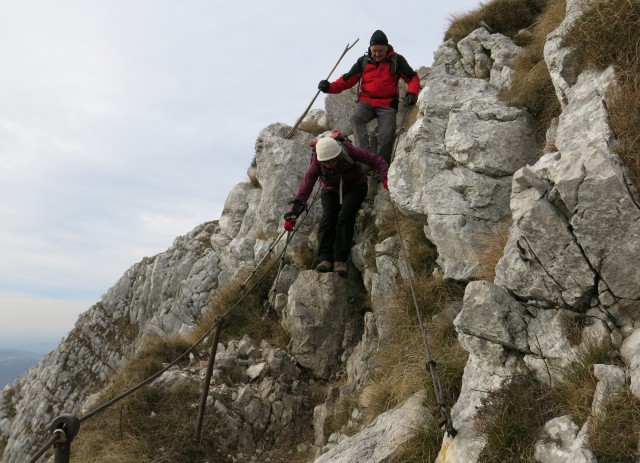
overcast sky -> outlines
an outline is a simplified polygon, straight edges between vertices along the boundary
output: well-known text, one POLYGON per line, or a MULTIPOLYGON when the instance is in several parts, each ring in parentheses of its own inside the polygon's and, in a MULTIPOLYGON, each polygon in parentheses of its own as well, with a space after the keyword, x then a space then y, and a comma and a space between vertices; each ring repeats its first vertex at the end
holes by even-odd
MULTIPOLYGON (((333 1, 101 0, 0 0, 0 346, 21 347, 35 335, 54 346, 72 327, 79 314, 92 306, 135 262, 166 250, 174 240, 205 221, 219 219, 226 197, 234 185, 247 179, 246 171, 254 155, 255 138, 261 129, 277 121, 292 125, 315 95, 318 81, 325 78, 348 43, 360 40, 335 70, 332 79, 347 71, 365 49, 373 30, 382 29, 397 52, 405 56, 412 67, 429 66, 452 16, 477 8, 477 0, 454 0, 447 2, 369 0, 365 2, 333 1)), ((313 107, 323 107, 324 97, 320 96, 313 107)))

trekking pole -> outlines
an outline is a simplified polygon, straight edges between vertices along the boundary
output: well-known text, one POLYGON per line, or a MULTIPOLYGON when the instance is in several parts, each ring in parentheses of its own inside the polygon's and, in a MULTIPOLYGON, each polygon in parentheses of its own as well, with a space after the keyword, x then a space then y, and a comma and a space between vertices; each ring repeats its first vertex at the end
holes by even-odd
MULTIPOLYGON (((311 107, 320 93, 319 89, 303 113, 298 119, 295 124, 289 132, 284 138, 289 140, 297 128, 309 111, 311 107)), ((336 63, 328 75, 326 80, 328 80, 342 59, 346 54, 360 39, 356 39, 356 40, 352 45, 347 44, 347 45, 336 63)))

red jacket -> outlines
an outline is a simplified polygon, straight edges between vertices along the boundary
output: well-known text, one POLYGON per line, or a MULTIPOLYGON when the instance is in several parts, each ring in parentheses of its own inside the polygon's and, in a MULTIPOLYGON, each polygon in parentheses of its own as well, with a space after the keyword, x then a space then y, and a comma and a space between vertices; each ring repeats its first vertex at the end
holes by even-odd
POLYGON ((393 48, 389 45, 389 51, 386 57, 380 62, 375 62, 367 54, 359 58, 350 71, 330 84, 328 93, 333 94, 339 93, 354 86, 361 80, 358 100, 365 102, 374 107, 382 107, 397 106, 398 98, 398 82, 401 77, 408 85, 407 92, 417 96, 420 90, 420 84, 418 75, 409 65, 403 56, 394 52, 393 48), (362 72, 365 59, 366 64, 362 72))

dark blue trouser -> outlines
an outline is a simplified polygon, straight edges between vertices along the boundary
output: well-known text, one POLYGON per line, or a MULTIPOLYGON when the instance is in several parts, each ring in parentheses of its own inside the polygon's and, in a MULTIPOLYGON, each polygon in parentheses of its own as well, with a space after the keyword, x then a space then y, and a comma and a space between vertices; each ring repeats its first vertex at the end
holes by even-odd
POLYGON ((367 194, 367 183, 363 183, 348 191, 343 193, 342 206, 338 193, 322 189, 321 194, 321 201, 323 213, 318 232, 318 257, 320 261, 339 262, 347 262, 353 239, 356 215, 367 194))

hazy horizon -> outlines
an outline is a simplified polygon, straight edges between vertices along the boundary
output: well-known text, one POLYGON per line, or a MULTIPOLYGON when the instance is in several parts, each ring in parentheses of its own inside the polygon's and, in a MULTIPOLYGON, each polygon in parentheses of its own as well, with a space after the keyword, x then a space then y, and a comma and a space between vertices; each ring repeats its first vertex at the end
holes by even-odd
POLYGON ((0 328, 0 349, 15 349, 27 352, 44 355, 53 350, 58 346, 64 337, 73 327, 72 325, 67 332, 61 334, 57 331, 43 332, 27 332, 13 333, 0 328))

